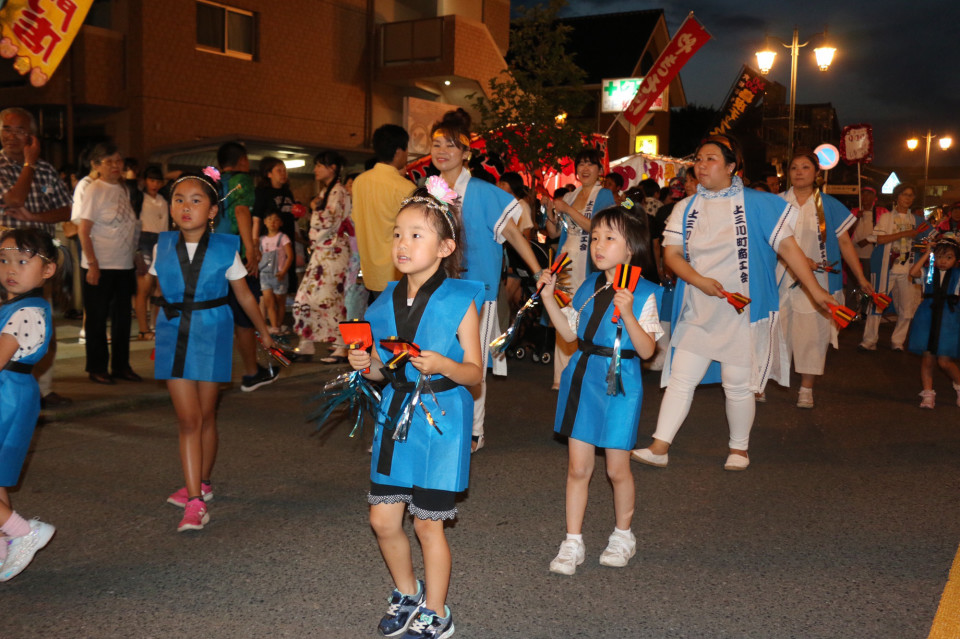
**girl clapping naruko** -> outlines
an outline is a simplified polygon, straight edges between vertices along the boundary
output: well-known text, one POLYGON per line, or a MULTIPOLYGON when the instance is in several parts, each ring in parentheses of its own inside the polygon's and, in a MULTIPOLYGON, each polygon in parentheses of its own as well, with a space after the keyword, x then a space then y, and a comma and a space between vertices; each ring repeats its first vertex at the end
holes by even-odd
POLYGON ((560 337, 569 342, 577 341, 577 349, 561 376, 554 431, 568 437, 568 467, 566 487, 566 521, 567 535, 550 567, 551 572, 572 575, 585 558, 582 530, 590 481, 593 473, 596 447, 604 447, 608 475, 613 487, 616 525, 600 558, 601 565, 624 568, 636 552, 636 539, 630 528, 635 506, 635 486, 630 464, 630 452, 636 442, 642 397, 641 360, 651 356, 662 330, 659 322, 658 309, 662 288, 641 278, 633 293, 627 288, 613 289, 617 265, 646 263, 650 244, 646 226, 635 215, 646 215, 626 199, 623 206, 607 208, 592 217, 591 224, 590 254, 597 272, 589 275, 577 291, 570 305, 561 311, 553 295, 557 276, 547 273, 541 276, 543 303, 560 337), (621 375, 625 393, 609 395, 607 380, 618 332, 620 336, 621 375), (615 310, 619 312, 620 322, 613 322, 615 310))

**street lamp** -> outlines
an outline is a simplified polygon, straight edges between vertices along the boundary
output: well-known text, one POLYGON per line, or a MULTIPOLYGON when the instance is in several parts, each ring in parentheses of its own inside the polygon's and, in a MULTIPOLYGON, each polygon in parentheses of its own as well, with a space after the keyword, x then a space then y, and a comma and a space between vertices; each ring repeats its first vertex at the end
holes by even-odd
MULTIPOLYGON (((934 135, 929 128, 927 134, 921 137, 925 138, 926 142, 925 158, 924 163, 924 178, 922 198, 922 207, 926 208, 926 202, 929 162, 931 141, 938 137, 938 144, 942 150, 946 150, 950 148, 953 141, 951 137, 947 136, 940 136, 934 135)), ((909 150, 914 151, 919 145, 919 140, 916 138, 909 138, 906 143, 909 150)))
MULTIPOLYGON (((799 33, 796 26, 793 31, 792 43, 788 44, 778 38, 772 38, 791 51, 791 71, 788 140, 788 159, 793 156, 796 96, 797 69, 799 49, 810 44, 810 41, 799 43, 799 33)), ((814 50, 818 66, 821 71, 827 71, 832 61, 837 48, 827 45, 827 34, 826 30, 821 34, 815 34, 823 37, 823 44, 814 50)), ((769 45, 770 36, 767 36, 764 50, 756 52, 757 61, 761 72, 764 76, 771 70, 776 54, 769 45)))

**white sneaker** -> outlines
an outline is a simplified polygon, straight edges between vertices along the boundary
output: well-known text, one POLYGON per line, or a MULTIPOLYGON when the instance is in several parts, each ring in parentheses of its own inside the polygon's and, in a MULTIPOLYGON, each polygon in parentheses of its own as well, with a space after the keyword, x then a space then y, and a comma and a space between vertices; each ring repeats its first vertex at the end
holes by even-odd
POLYGON ((649 448, 631 450, 631 459, 638 462, 660 468, 666 467, 668 464, 668 453, 660 454, 655 454, 651 452, 649 448))
POLYGON ((953 387, 957 394, 957 406, 960 407, 960 384, 953 384, 953 387))
POLYGON ((731 453, 728 456, 724 466, 724 470, 731 471, 742 471, 747 469, 750 463, 750 461, 748 457, 742 455, 731 453))
POLYGON ((558 555, 551 562, 549 568, 551 572, 567 575, 573 575, 576 571, 576 567, 584 562, 585 558, 585 546, 583 542, 571 539, 566 539, 561 543, 558 555))
POLYGON ((935 405, 935 400, 936 392, 933 390, 924 390, 919 393, 922 399, 919 407, 927 409, 934 409, 935 405))
POLYGON ((801 386, 799 390, 798 400, 796 406, 803 409, 810 409, 814 408, 813 392, 812 388, 807 388, 801 386))
POLYGON ((26 536, 10 538, 7 557, 0 572, 0 582, 5 582, 16 576, 28 566, 37 552, 48 544, 56 530, 54 526, 35 519, 29 522, 30 531, 26 536))
POLYGON ((629 561, 636 553, 636 539, 634 534, 630 532, 626 535, 614 531, 609 538, 607 546, 600 556, 599 563, 602 565, 612 567, 626 567, 629 561))

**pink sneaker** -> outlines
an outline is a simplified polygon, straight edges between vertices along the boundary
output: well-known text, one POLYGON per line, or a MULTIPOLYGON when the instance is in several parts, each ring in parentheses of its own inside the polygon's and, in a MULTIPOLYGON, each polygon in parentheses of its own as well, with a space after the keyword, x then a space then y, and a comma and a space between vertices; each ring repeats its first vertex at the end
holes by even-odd
POLYGON ((919 408, 932 409, 935 407, 935 397, 936 393, 932 390, 924 390, 919 393, 922 399, 919 408))
MULTIPOLYGON (((186 506, 189 496, 186 488, 184 487, 169 496, 167 502, 181 508, 186 506)), ((201 495, 204 501, 207 502, 211 501, 213 497, 212 487, 206 484, 201 483, 201 495)))
POLYGON ((201 499, 194 499, 188 501, 185 507, 185 512, 183 518, 178 526, 178 532, 183 532, 189 530, 201 530, 209 521, 209 514, 205 502, 201 499))

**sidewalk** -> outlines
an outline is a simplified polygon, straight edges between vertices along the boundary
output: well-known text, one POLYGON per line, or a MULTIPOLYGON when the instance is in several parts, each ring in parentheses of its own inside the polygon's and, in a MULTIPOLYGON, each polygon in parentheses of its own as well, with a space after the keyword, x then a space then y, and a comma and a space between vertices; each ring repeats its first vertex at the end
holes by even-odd
MULTIPOLYGON (((169 396, 164 383, 153 378, 153 359, 154 340, 142 341, 137 339, 138 327, 136 320, 132 320, 130 351, 130 367, 144 379, 138 383, 120 380, 114 385, 101 385, 89 381, 85 366, 85 346, 78 341, 81 324, 79 320, 66 320, 61 317, 55 319, 57 348, 54 370, 53 391, 71 400, 72 404, 42 410, 42 418, 48 422, 86 415, 124 410, 157 403, 169 402, 169 396)), ((327 377, 343 367, 324 366, 316 361, 321 354, 310 363, 295 363, 285 369, 281 367, 280 378, 274 383, 281 383, 284 378, 320 375, 327 377)), ((222 385, 226 392, 238 392, 242 375, 240 356, 234 351, 233 382, 222 385)), ((265 364, 265 359, 261 353, 261 364, 265 364)))

